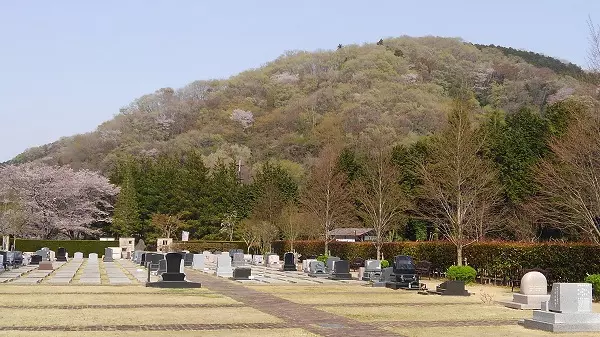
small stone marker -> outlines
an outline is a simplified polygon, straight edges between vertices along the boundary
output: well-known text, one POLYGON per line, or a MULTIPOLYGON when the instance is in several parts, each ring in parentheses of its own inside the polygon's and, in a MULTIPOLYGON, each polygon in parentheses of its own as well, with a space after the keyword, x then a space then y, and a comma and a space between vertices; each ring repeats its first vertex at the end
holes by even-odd
POLYGON ((326 264, 327 272, 330 273, 333 271, 335 261, 339 261, 340 259, 339 257, 331 256, 327 258, 326 264))
POLYGON ((510 302, 501 302, 506 306, 511 308, 523 310, 524 309, 532 309, 537 310, 541 309, 541 303, 549 301, 550 297, 547 293, 547 282, 546 277, 541 273, 536 271, 532 271, 527 273, 522 277, 520 285, 520 293, 516 294, 513 294, 513 300, 510 302))
POLYGON ((436 287, 436 291, 441 295, 452 296, 470 296, 470 293, 465 289, 465 285, 464 281, 453 280, 449 280, 444 282, 436 287))
POLYGON ((283 270, 286 271, 297 271, 296 263, 295 262, 295 257, 293 252, 288 252, 284 254, 284 263, 283 270))
POLYGON ((257 265, 263 265, 264 263, 264 259, 263 255, 253 255, 253 259, 252 264, 257 265))
POLYGON ((251 276, 251 268, 249 267, 237 267, 239 268, 235 268, 233 272, 233 279, 238 280, 249 280, 251 276))
POLYGON ((74 258, 76 260, 82 260, 83 258, 83 253, 81 252, 75 252, 74 255, 73 259, 74 258))
POLYGON ((186 253, 184 257, 184 267, 192 267, 193 264, 194 254, 188 253, 186 253))
POLYGON ((358 278, 364 281, 375 281, 379 280, 382 271, 381 266, 381 261, 379 260, 375 260, 371 259, 365 261, 365 264, 363 276, 358 278))
POLYGON ((233 253, 232 262, 232 267, 240 267, 245 265, 244 254, 239 252, 235 252, 233 253))
POLYGON ((540 311, 533 311, 533 318, 519 322, 527 328, 555 332, 569 332, 600 331, 600 314, 592 312, 592 285, 588 283, 553 283, 549 302, 542 302, 540 311))
POLYGON ((315 259, 306 259, 302 261, 302 268, 305 273, 307 273, 311 270, 309 270, 309 266, 312 261, 318 261, 315 259))
POLYGON ((42 261, 39 263, 39 267, 38 270, 54 270, 53 265, 51 261, 42 261))

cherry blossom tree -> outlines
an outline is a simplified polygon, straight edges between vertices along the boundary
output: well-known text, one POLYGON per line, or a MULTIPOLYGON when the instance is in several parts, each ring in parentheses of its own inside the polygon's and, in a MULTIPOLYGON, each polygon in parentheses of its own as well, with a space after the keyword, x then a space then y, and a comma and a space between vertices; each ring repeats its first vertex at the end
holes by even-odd
POLYGON ((118 192, 118 188, 109 183, 108 179, 94 172, 86 170, 75 171, 68 167, 59 167, 31 163, 18 166, 8 165, 0 168, 0 195, 17 195, 20 207, 23 214, 25 224, 21 234, 26 237, 50 239, 61 235, 71 238, 79 238, 83 236, 93 236, 99 234, 99 230, 93 224, 110 222, 114 199, 118 192))

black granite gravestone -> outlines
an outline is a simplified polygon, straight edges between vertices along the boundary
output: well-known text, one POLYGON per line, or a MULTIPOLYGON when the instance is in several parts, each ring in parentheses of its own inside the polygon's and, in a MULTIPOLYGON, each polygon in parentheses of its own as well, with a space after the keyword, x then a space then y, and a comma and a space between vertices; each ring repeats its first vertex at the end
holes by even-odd
POLYGON ((146 263, 149 259, 151 253, 142 253, 140 261, 140 266, 146 266, 146 263))
POLYGON ((284 256, 284 263, 283 270, 286 271, 297 271, 297 268, 295 262, 295 258, 294 253, 290 252, 286 252, 284 256))
POLYGON ((185 273, 180 273, 181 263, 184 257, 182 253, 167 253, 165 257, 166 265, 166 272, 162 273, 161 278, 163 280, 156 282, 147 282, 145 286, 149 287, 172 288, 197 288, 201 287, 201 283, 191 282, 185 281, 185 273))
POLYGON ((66 252, 67 254, 67 252, 65 248, 63 247, 59 247, 57 251, 56 257, 56 261, 61 262, 67 262, 66 252))
POLYGON ((14 251, 14 262, 15 266, 19 266, 23 265, 23 252, 19 251, 14 251))
POLYGON ((336 261, 333 267, 333 271, 329 277, 330 279, 339 280, 348 280, 352 279, 352 277, 349 271, 349 261, 345 260, 339 260, 337 261, 336 261))
POLYGON ((450 296, 470 296, 470 293, 465 289, 465 285, 464 281, 450 280, 451 281, 446 281, 436 287, 436 292, 441 295, 450 296))
POLYGON ((233 279, 238 280, 247 280, 250 278, 251 274, 251 268, 247 267, 238 267, 233 270, 233 279))
POLYGON ((164 260, 160 260, 158 264, 157 275, 161 276, 160 275, 166 272, 167 264, 166 260, 162 259, 164 260))
POLYGON ((391 280, 386 283, 386 287, 394 289, 411 289, 418 290, 420 289, 419 278, 416 272, 415 264, 410 256, 396 256, 394 260, 393 269, 393 273, 391 276, 391 280))
POLYGON ((184 257, 184 266, 187 267, 192 267, 193 263, 193 258, 194 254, 190 253, 186 253, 184 257))
POLYGON ((35 254, 31 256, 30 264, 33 265, 39 265, 39 264, 42 260, 42 256, 35 254))
POLYGON ((153 253, 151 256, 150 261, 146 260, 148 261, 147 268, 151 270, 152 271, 156 271, 158 270, 160 261, 165 259, 165 256, 162 254, 157 253, 153 253))

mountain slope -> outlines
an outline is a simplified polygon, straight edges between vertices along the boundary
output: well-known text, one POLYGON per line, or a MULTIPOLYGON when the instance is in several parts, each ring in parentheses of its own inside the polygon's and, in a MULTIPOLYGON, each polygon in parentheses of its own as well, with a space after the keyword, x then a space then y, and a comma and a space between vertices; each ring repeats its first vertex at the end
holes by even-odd
POLYGON ((163 152, 200 150, 209 166, 220 160, 240 160, 250 164, 272 157, 300 164, 315 154, 324 142, 343 141, 347 144, 356 143, 359 136, 376 128, 384 128, 401 143, 436 131, 444 123, 448 104, 453 88, 465 85, 473 89, 482 111, 500 109, 511 112, 526 104, 542 111, 548 104, 572 95, 597 95, 593 86, 569 76, 579 71, 570 66, 558 74, 547 68, 539 68, 501 48, 477 46, 455 39, 431 37, 414 38, 401 37, 383 40, 376 44, 342 46, 335 51, 289 52, 260 68, 247 71, 225 80, 203 80, 194 82, 181 89, 164 88, 135 100, 114 118, 102 124, 94 132, 65 138, 53 143, 28 150, 16 157, 13 162, 43 161, 47 163, 108 171, 122 153, 152 155, 163 152))

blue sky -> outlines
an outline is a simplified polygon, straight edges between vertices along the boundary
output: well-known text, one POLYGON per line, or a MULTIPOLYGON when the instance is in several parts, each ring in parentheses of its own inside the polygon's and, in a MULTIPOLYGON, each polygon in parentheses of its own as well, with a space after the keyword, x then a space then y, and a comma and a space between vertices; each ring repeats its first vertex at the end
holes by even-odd
POLYGON ((23 1, 0 1, 0 162, 11 158, 29 147, 45 144, 61 137, 94 130, 97 125, 109 119, 132 100, 162 87, 178 88, 194 80, 227 77, 272 60, 287 50, 333 49, 339 44, 374 42, 380 38, 404 35, 461 37, 467 41, 524 48, 584 65, 587 45, 587 15, 597 13, 596 22, 600 22, 600 1, 372 1, 183 1, 128 0, 78 1, 23 1))

